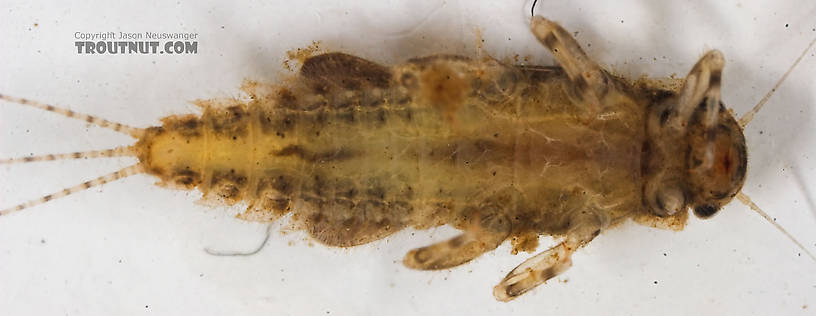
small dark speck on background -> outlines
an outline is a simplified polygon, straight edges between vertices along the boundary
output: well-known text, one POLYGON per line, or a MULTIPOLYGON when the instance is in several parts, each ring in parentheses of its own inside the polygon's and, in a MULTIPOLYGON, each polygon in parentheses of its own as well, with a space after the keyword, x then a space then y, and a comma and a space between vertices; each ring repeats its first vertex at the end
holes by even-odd
POLYGON ((652 283, 657 284, 658 284, 658 281, 656 280, 652 283))
POLYGON ((663 253, 664 258, 666 255, 667 257, 667 253, 663 253))
POLYGON ((786 28, 789 27, 789 24, 786 23, 785 26, 786 28))
POLYGON ((46 242, 46 240, 45 239, 41 239, 40 243, 41 241, 41 244, 45 244, 46 242))

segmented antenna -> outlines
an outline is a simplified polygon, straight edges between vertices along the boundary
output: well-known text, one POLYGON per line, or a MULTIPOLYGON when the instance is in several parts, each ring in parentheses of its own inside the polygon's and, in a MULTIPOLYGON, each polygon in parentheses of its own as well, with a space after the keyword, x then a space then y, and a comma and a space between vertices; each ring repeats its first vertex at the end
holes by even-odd
POLYGON ((2 100, 36 108, 55 113, 71 118, 84 121, 91 124, 104 128, 110 129, 114 131, 130 135, 135 138, 138 138, 144 134, 144 129, 132 127, 124 124, 107 120, 82 113, 75 112, 71 110, 22 98, 18 98, 2 94, 0 94, 0 100, 2 100))
POLYGON ((141 164, 136 164, 124 168, 114 172, 80 184, 75 186, 64 189, 18 205, 7 209, 0 210, 0 216, 7 215, 34 206, 42 204, 51 200, 60 198, 68 195, 86 190, 90 188, 130 176, 144 172, 143 168, 141 164))
POLYGON ((43 161, 50 161, 68 159, 98 158, 107 157, 135 156, 136 152, 134 146, 122 146, 111 149, 90 151, 58 154, 51 154, 35 156, 30 156, 14 158, 0 159, 0 164, 25 163, 43 161))
POLYGON ((775 227, 792 241, 804 252, 812 259, 816 262, 816 256, 812 253, 806 248, 797 240, 780 225, 776 222, 767 214, 763 211, 744 193, 741 192, 736 196, 738 200, 761 216, 775 227))
POLYGON ((770 91, 766 93, 764 97, 753 107, 753 109, 745 113, 739 120, 739 124, 743 129, 753 120, 754 116, 765 104, 776 91, 779 87, 786 79, 807 53, 814 45, 816 42, 816 38, 814 38, 807 47, 778 81, 770 91))

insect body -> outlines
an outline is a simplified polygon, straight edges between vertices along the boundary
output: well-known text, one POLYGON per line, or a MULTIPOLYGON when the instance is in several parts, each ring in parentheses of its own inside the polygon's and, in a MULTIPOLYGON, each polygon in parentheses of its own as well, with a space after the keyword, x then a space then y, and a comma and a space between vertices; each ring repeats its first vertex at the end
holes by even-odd
POLYGON ((544 18, 534 17, 531 31, 554 55, 561 67, 513 66, 493 60, 443 55, 419 58, 389 67, 339 52, 306 58, 299 74, 273 86, 251 82, 246 88, 252 101, 202 101, 203 115, 167 116, 160 126, 139 129, 10 96, 1 99, 30 105, 126 133, 139 139, 135 145, 108 151, 11 159, 4 162, 124 155, 138 156, 140 163, 110 175, 1 211, 0 216, 138 172, 156 176, 164 186, 200 190, 206 198, 232 205, 244 200, 249 205, 242 218, 268 222, 290 213, 313 238, 329 246, 349 247, 381 239, 405 227, 426 228, 448 224, 463 231, 458 237, 407 252, 403 264, 414 269, 445 269, 463 264, 511 239, 515 250, 534 250, 540 234, 564 237, 561 243, 528 259, 511 272, 494 288, 494 297, 506 302, 565 271, 571 264, 571 255, 605 230, 630 218, 682 228, 690 207, 698 217, 708 218, 739 193, 746 175, 747 155, 741 126, 723 106, 719 92, 723 58, 718 51, 707 52, 691 70, 682 88, 676 91, 627 81, 608 73, 589 59, 566 30, 544 18))

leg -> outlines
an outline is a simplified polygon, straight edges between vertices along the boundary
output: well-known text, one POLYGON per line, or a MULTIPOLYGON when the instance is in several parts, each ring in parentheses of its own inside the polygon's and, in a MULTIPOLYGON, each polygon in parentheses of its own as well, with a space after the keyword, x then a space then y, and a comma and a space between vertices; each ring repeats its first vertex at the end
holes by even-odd
POLYGON ((702 162, 702 172, 709 173, 715 162, 715 151, 716 143, 713 136, 717 134, 717 128, 720 119, 721 101, 721 75, 724 64, 724 57, 718 50, 712 50, 705 54, 695 65, 687 76, 674 109, 670 113, 666 126, 681 133, 688 133, 688 139, 704 139, 704 152, 700 155, 692 154, 702 162), (687 129, 693 117, 697 117, 696 121, 700 121, 705 131, 704 135, 699 135, 697 131, 687 129))
POLYGON ((531 27, 533 33, 551 52, 571 80, 575 89, 574 93, 577 100, 586 103, 594 111, 599 111, 601 105, 600 101, 607 92, 608 80, 604 71, 586 55, 572 36, 558 24, 539 16, 532 18, 531 27))
POLYGON ((425 247, 414 249, 407 253, 403 261, 404 265, 410 268, 421 270, 434 270, 450 268, 471 261, 485 252, 493 250, 506 239, 510 231, 510 222, 498 212, 491 212, 488 216, 477 216, 471 219, 470 227, 463 233, 449 240, 433 244, 425 247))
POLYGON ((597 212, 583 212, 572 217, 572 226, 568 232, 565 240, 557 245, 528 259, 511 271, 494 289, 494 295, 497 300, 504 301, 509 301, 567 270, 572 265, 571 256, 578 248, 590 242, 607 224, 605 217, 597 212))
POLYGON ((675 111, 676 115, 670 118, 670 125, 679 129, 684 129, 693 113, 696 108, 705 101, 706 111, 703 122, 706 127, 710 127, 714 125, 718 116, 718 110, 721 99, 720 91, 721 77, 721 73, 724 66, 724 59, 723 54, 716 50, 712 50, 705 54, 695 65, 687 76, 679 97, 675 111))

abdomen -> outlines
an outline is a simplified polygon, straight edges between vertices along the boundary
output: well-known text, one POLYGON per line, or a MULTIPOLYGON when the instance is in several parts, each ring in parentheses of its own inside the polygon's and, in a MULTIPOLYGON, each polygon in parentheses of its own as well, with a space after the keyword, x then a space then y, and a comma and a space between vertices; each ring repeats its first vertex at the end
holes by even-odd
MULTIPOLYGON (((474 209, 490 208, 511 220, 517 235, 528 231, 558 233, 565 226, 563 214, 591 203, 619 203, 622 211, 639 203, 639 158, 642 139, 642 111, 623 95, 612 119, 586 122, 565 92, 566 78, 558 68, 518 68, 491 61, 474 61, 454 56, 426 58, 387 68, 341 56, 318 62, 287 83, 261 92, 255 91, 254 100, 242 108, 246 114, 236 123, 248 126, 243 144, 252 150, 223 150, 218 161, 210 161, 202 172, 210 181, 199 186, 206 195, 223 191, 214 175, 240 173, 241 185, 231 191, 250 204, 249 212, 257 218, 272 218, 291 212, 317 240, 330 245, 349 246, 376 240, 407 226, 422 228, 445 224, 461 226, 474 209), (246 161, 248 155, 253 162, 227 169, 222 160, 246 161), (355 68, 361 75, 336 73, 337 68, 355 68)), ((216 117, 205 114, 202 120, 213 126, 216 117)))

